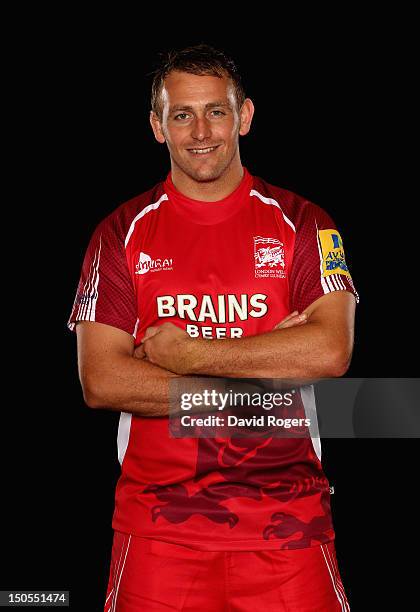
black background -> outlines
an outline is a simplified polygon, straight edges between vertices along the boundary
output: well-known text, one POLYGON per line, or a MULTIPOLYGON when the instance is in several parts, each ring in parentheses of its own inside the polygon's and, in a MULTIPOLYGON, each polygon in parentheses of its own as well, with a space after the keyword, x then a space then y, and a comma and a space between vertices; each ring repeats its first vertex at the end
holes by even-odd
MULTIPOLYGON (((410 79, 401 46, 378 21, 355 20, 346 24, 336 16, 335 26, 325 31, 280 19, 272 30, 242 14, 223 31, 220 27, 220 6, 208 7, 208 16, 197 15, 194 27, 161 29, 165 15, 142 16, 104 25, 98 17, 87 21, 84 16, 51 17, 55 26, 41 28, 28 39, 29 20, 10 48, 10 58, 27 42, 20 67, 15 73, 17 118, 7 124, 13 135, 11 155, 19 160, 4 238, 12 241, 8 267, 13 271, 6 297, 6 326, 16 330, 7 349, 12 367, 5 386, 12 391, 4 406, 1 589, 70 589, 74 610, 100 610, 107 583, 112 539, 111 523, 114 489, 119 471, 116 449, 117 414, 85 408, 77 376, 75 336, 66 330, 85 248, 96 224, 119 204, 146 190, 165 177, 170 167, 167 149, 155 141, 148 123, 150 76, 159 51, 205 42, 222 48, 237 61, 248 96, 253 99, 256 109, 251 133, 240 141, 242 163, 254 174, 311 199, 329 212, 343 235, 348 263, 361 300, 357 309, 356 338, 353 360, 348 377, 415 377, 415 361, 410 350, 415 317, 405 289, 416 281, 411 267, 412 195, 405 192, 407 167, 401 168, 405 147, 400 138, 407 121, 410 79)), ((332 499, 340 571, 353 610, 367 610, 392 601, 409 602, 412 585, 407 555, 415 543, 417 515, 414 499, 418 440, 326 440, 322 442, 324 470, 336 492, 332 499)))

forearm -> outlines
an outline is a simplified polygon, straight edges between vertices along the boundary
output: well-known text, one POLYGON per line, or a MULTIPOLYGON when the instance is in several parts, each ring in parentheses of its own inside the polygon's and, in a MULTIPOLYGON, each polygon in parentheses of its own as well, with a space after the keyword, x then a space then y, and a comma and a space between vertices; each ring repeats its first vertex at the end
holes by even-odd
POLYGON ((185 361, 185 373, 190 374, 245 378, 280 378, 295 379, 331 377, 340 376, 346 371, 351 353, 350 342, 343 351, 343 338, 340 332, 325 334, 325 328, 316 322, 308 322, 305 326, 271 331, 263 334, 236 339, 215 339, 211 340, 197 339, 189 343, 185 361))
MULTIPOLYGON (((202 394, 205 389, 213 389, 221 392, 225 391, 224 379, 191 378, 176 387, 175 379, 186 378, 151 363, 147 360, 124 355, 120 355, 112 360, 112 366, 105 361, 89 374, 80 372, 80 376, 85 400, 89 407, 103 409, 128 412, 146 417, 165 417, 170 414, 175 415, 184 414, 180 406, 180 393, 186 393, 192 394, 197 393, 202 394), (172 405, 169 404, 172 394, 172 405)), ((209 412, 210 408, 206 406, 195 406, 190 410, 190 414, 209 412)))
POLYGON ((179 376, 145 360, 122 354, 115 357, 112 362, 107 360, 99 361, 93 371, 85 372, 80 370, 79 374, 86 403, 92 408, 104 408, 117 411, 125 411, 144 416, 167 416, 169 412, 169 397, 170 381, 179 376))

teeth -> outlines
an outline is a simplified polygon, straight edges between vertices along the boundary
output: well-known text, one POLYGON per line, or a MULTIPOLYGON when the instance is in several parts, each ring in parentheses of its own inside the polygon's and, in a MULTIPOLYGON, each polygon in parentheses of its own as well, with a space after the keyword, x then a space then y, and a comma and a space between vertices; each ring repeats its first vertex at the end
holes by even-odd
POLYGON ((207 153, 214 150, 217 147, 210 147, 212 148, 202 149, 192 149, 191 152, 198 154, 202 154, 207 153))

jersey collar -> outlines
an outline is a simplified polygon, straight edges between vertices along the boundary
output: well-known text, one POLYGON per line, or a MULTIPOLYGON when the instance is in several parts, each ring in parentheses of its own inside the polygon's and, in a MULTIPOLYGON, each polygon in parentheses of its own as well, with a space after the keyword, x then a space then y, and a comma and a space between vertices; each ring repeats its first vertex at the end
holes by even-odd
POLYGON ((237 188, 230 194, 221 200, 209 202, 190 198, 177 190, 172 181, 171 170, 168 174, 163 186, 164 190, 177 213, 194 223, 208 225, 219 223, 227 219, 235 214, 248 202, 251 189, 253 185, 253 177, 244 166, 244 173, 241 181, 237 188))

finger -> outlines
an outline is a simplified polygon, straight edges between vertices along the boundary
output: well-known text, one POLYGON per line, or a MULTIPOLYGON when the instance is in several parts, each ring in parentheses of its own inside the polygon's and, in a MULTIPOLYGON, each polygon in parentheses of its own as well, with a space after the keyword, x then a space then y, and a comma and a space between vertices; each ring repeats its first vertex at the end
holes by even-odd
POLYGON ((288 322, 299 320, 299 314, 295 314, 293 313, 289 315, 284 319, 277 324, 274 328, 275 329, 279 329, 286 325, 288 322))
POLYGON ((297 310, 295 310, 287 315, 279 324, 282 324, 294 317, 300 314, 299 313, 297 310))
POLYGON ((140 359, 144 359, 146 355, 143 344, 141 344, 135 349, 134 353, 134 357, 140 359))
POLYGON ((293 316, 284 320, 275 326, 274 329, 283 329, 293 327, 301 324, 306 322, 307 320, 307 314, 305 313, 301 313, 303 314, 293 316))
POLYGON ((157 326, 148 327, 145 332, 145 334, 141 342, 143 342, 148 339, 149 339, 155 335, 159 332, 159 327, 157 326))

